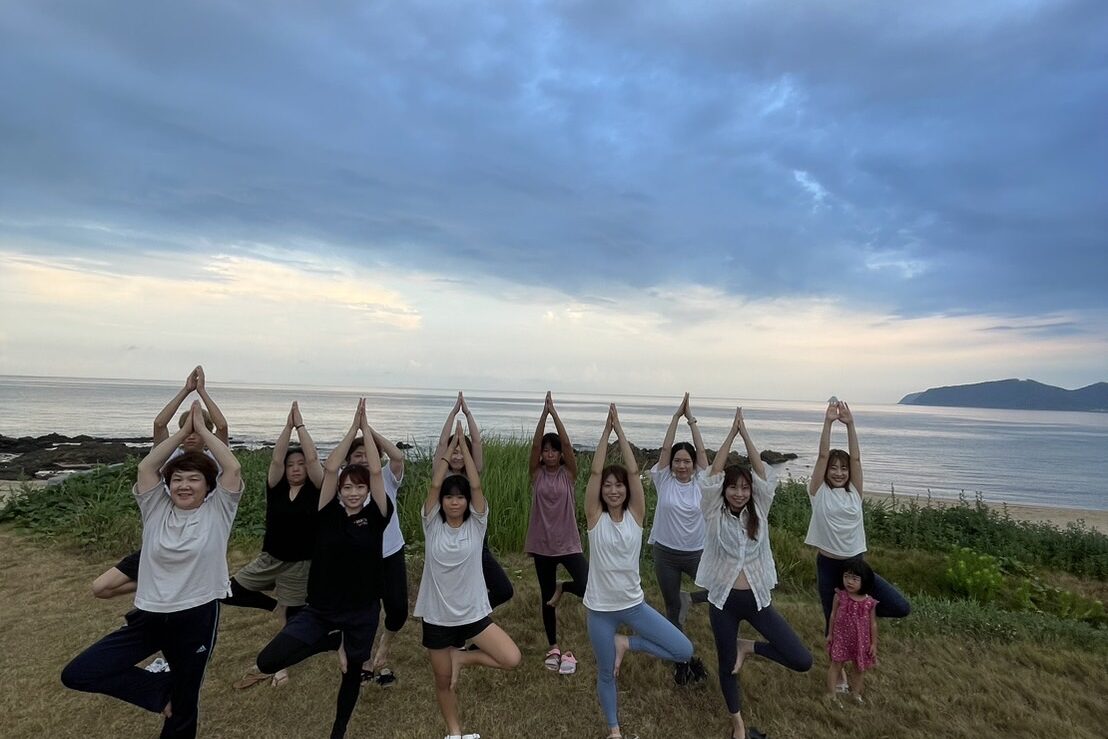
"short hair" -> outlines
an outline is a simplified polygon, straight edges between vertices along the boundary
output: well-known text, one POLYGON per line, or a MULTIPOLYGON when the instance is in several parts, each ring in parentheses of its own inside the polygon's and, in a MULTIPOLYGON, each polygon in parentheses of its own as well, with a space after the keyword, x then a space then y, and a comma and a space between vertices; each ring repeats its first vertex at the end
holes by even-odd
POLYGON ((673 463, 677 452, 683 450, 687 452, 695 465, 697 457, 695 446, 688 442, 679 442, 672 445, 670 455, 669 466, 672 470, 673 463))
POLYGON ((290 458, 291 457, 298 454, 306 458, 306 454, 303 449, 299 446, 290 446, 287 450, 284 457, 284 464, 287 465, 290 458))
MULTIPOLYGON (((201 411, 203 422, 208 431, 214 431, 214 424, 208 411, 202 408, 201 411)), ((191 410, 182 413, 178 419, 179 428, 183 428, 191 412, 191 410)))
POLYGON ((174 472, 200 472, 204 476, 208 493, 215 489, 217 483, 218 469, 216 462, 200 451, 186 451, 170 460, 162 469, 163 480, 168 488, 174 472))
MULTIPOLYGON (((470 483, 467 477, 461 474, 451 474, 446 477, 440 487, 439 494, 439 514, 441 519, 446 522, 446 515, 442 508, 443 499, 448 495, 452 495, 459 494, 466 498, 467 504, 472 502, 472 491, 470 483)), ((463 515, 463 521, 467 520, 471 515, 471 511, 468 504, 463 515)))
POLYGON ((741 515, 742 511, 746 509, 748 517, 746 528, 746 533, 749 540, 756 540, 759 527, 759 521, 756 508, 753 504, 753 480, 751 471, 747 468, 737 465, 730 465, 724 469, 724 477, 721 489, 722 504, 729 509, 725 493, 730 486, 737 485, 740 479, 745 479, 751 487, 751 494, 747 501, 736 515, 741 515))
POLYGON ((349 465, 351 458, 357 449, 364 447, 365 443, 364 438, 360 437, 354 439, 348 451, 345 456, 345 462, 349 465))
MULTIPOLYGON (((831 463, 837 460, 842 462, 847 467, 848 473, 847 483, 845 487, 849 489, 852 482, 850 478, 851 464, 851 458, 849 453, 845 450, 836 448, 829 451, 827 465, 827 470, 829 470, 831 463)), ((825 470, 825 482, 827 482, 827 474, 825 470)))
POLYGON ((372 477, 368 467, 358 464, 352 464, 344 467, 339 476, 336 489, 341 489, 348 479, 355 484, 360 484, 370 486, 372 477))
POLYGON ((858 593, 861 595, 867 595, 871 594, 875 586, 875 574, 871 567, 866 563, 862 557, 855 557, 844 562, 841 567, 840 583, 841 585, 841 576, 847 574, 853 574, 860 578, 861 581, 858 593))
MULTIPOLYGON (((629 507, 630 495, 629 474, 626 468, 622 465, 609 465, 603 469, 600 479, 602 489, 604 483, 610 475, 616 477, 617 481, 623 483, 626 493, 621 506, 622 510, 626 511, 629 507)), ((602 493, 600 496, 600 503, 603 511, 610 514, 610 511, 602 493)))

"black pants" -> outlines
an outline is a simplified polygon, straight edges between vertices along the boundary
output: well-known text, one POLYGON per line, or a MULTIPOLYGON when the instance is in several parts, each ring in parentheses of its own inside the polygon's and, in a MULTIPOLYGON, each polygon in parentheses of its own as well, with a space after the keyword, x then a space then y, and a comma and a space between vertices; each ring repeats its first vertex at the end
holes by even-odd
POLYGON ((384 587, 381 600, 385 615, 384 624, 386 630, 394 633, 399 631, 406 622, 408 615, 408 597, 406 559, 406 550, 403 545, 398 551, 382 559, 383 579, 384 587))
POLYGON ((129 613, 126 625, 102 638, 71 661, 63 670, 61 680, 66 687, 80 691, 105 694, 159 714, 172 702, 172 716, 164 720, 160 737, 195 737, 197 733, 199 695, 208 662, 214 650, 220 610, 219 600, 199 606, 172 613, 155 613, 136 609, 129 613), (160 650, 171 667, 169 672, 151 673, 135 665, 160 650))
POLYGON ((547 605, 547 601, 554 595, 557 583, 556 574, 557 565, 561 564, 569 573, 572 579, 563 584, 563 592, 583 597, 588 582, 588 563, 582 552, 558 556, 532 555, 540 587, 542 606, 541 610, 543 623, 549 645, 557 644, 557 630, 556 609, 547 605))
POLYGON ((738 654, 738 635, 740 622, 746 620, 766 640, 755 642, 754 649, 756 654, 774 661, 794 671, 805 672, 812 667, 813 657, 787 622, 771 605, 759 610, 752 591, 732 589, 722 609, 711 605, 709 616, 717 651, 720 688, 730 713, 737 713, 742 709, 737 676, 732 673, 738 654))
MULTIPOLYGON (((825 618, 825 634, 828 633, 830 616, 835 596, 835 588, 843 588, 842 575, 843 566, 848 560, 840 560, 817 554, 817 586, 825 618)), ((873 590, 870 594, 878 603, 875 609, 876 616, 884 618, 902 618, 910 615, 911 607, 906 598, 891 584, 875 573, 875 580, 873 590)))
POLYGON ((496 559, 488 545, 488 539, 486 533, 482 553, 482 571, 491 607, 494 609, 511 599, 514 594, 514 589, 508 575, 496 559))
POLYGON ((336 713, 330 736, 334 739, 342 739, 345 735, 348 724, 358 700, 361 683, 361 664, 369 659, 379 619, 380 604, 376 601, 369 610, 348 614, 322 612, 309 606, 287 623, 285 627, 258 655, 256 663, 261 673, 272 674, 296 664, 316 654, 337 650, 342 643, 346 652, 348 668, 341 678, 336 704, 336 713))
POLYGON ((221 602, 226 605, 271 611, 275 610, 278 604, 277 600, 261 592, 249 590, 232 577, 231 582, 231 595, 222 599, 221 602))
MULTIPOLYGON (((695 580, 696 574, 703 550, 685 551, 673 549, 656 542, 653 545, 653 558, 656 577, 665 605, 666 617, 673 625, 683 629, 679 618, 681 605, 681 582, 683 574, 695 580)), ((699 589, 689 594, 693 603, 707 603, 707 590, 699 589)))

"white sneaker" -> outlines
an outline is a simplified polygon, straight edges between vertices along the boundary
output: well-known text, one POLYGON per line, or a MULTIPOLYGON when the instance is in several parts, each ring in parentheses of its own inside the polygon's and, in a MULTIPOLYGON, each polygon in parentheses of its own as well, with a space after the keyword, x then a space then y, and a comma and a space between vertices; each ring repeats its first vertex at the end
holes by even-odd
POLYGON ((155 673, 170 672, 170 667, 167 661, 163 657, 158 657, 144 668, 147 672, 155 673))

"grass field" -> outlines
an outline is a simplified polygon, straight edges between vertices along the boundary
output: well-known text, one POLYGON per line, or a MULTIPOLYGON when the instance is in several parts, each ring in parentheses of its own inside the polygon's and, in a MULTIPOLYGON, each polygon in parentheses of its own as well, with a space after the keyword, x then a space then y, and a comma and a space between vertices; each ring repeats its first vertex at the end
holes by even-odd
MULTIPOLYGON (((867 678, 868 706, 832 710, 823 700, 826 657, 822 650, 822 618, 814 590, 814 556, 797 533, 805 504, 798 486, 783 485, 775 508, 773 545, 782 579, 773 601, 817 657, 812 672, 800 675, 755 658, 744 667, 742 681, 747 721, 776 737, 1102 737, 1108 718, 1108 631, 1094 609, 1077 607, 1105 597, 1105 537, 1085 529, 1025 528, 970 503, 948 514, 867 508, 872 563, 912 598, 914 615, 900 622, 881 621, 880 664, 867 678), (997 595, 954 594, 946 572, 953 547, 975 545, 1015 593, 1046 583, 1068 595, 1044 612, 1046 600, 1021 604, 997 595)), ((4 737, 156 737, 161 719, 114 700, 65 690, 57 677, 63 665, 88 644, 121 624, 128 600, 96 601, 87 593, 90 581, 136 543, 137 515, 127 493, 128 468, 85 476, 63 486, 26 496, 0 513, 0 544, 5 554, 0 570, 0 646, 5 690, 0 691, 0 734, 4 737)), ((486 737, 603 737, 606 733, 595 696, 595 672, 579 600, 568 596, 560 614, 561 643, 581 658, 577 676, 561 677, 544 670, 538 590, 529 559, 511 550, 526 522, 526 478, 516 474, 519 449, 494 447, 488 461, 494 518, 493 541, 516 587, 516 597, 493 615, 524 651, 524 664, 511 674, 477 668, 463 674, 460 693, 464 726, 486 737)), ((243 693, 230 688, 276 630, 275 621, 265 613, 227 608, 202 695, 201 735, 220 737, 324 736, 329 731, 338 681, 335 656, 321 655, 293 669, 290 684, 278 690, 263 684, 243 693)), ((619 680, 621 717, 626 733, 649 737, 725 737, 729 722, 715 679, 715 658, 704 606, 693 608, 687 630, 714 677, 698 687, 675 688, 668 666, 641 655, 629 655, 619 680)), ((445 731, 435 703, 426 653, 419 645, 419 623, 412 621, 402 630, 393 656, 400 684, 389 690, 366 687, 347 736, 441 737, 445 731)), ((262 495, 253 486, 238 520, 229 556, 233 570, 256 554, 262 495)), ((402 494, 401 515, 410 541, 426 471, 416 461, 402 494)), ((408 563, 413 601, 421 565, 417 537, 408 563)), ((264 469, 264 455, 243 455, 251 486, 264 469)), ((648 601, 661 608, 648 559, 643 562, 648 601)))

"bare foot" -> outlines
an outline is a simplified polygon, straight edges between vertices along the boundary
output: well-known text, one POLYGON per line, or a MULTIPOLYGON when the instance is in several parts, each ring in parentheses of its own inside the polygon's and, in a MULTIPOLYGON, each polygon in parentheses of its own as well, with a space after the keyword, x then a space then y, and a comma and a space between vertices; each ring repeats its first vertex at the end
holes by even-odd
POLYGON ((620 670, 621 664, 625 654, 630 649, 629 639, 626 635, 620 634, 615 634, 615 646, 616 650, 615 659, 613 670, 613 675, 618 677, 620 670))
POLYGON ((349 666, 348 663, 348 659, 343 645, 340 644, 340 646, 337 651, 340 670, 344 675, 347 671, 349 666))
POLYGON ((736 739, 745 738, 747 735, 744 721, 739 713, 732 714, 732 739, 736 739))
POLYGON ((170 700, 166 705, 162 712, 163 716, 166 718, 172 718, 172 704, 170 700))
POLYGON ((738 642, 738 653, 732 674, 738 674, 742 667, 746 657, 753 653, 754 641, 746 639, 740 639, 738 642))
POLYGON ((460 672, 463 665, 463 659, 465 654, 464 650, 452 649, 450 654, 451 662, 451 669, 450 690, 455 691, 460 676, 460 672))
POLYGON ((271 682, 272 687, 277 688, 282 687, 289 682, 289 674, 286 669, 282 669, 273 675, 271 682))
POLYGON ((563 595, 563 582, 556 582, 555 591, 552 597, 547 601, 546 605, 553 608, 557 607, 563 595))

